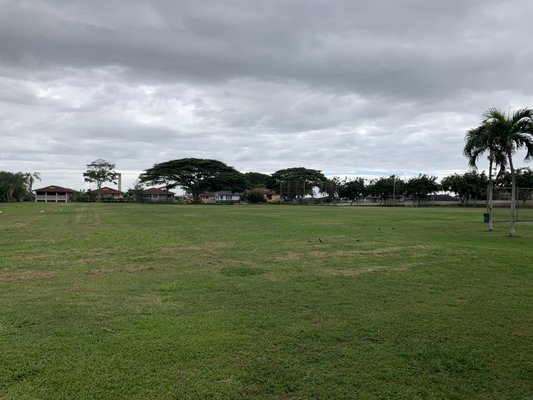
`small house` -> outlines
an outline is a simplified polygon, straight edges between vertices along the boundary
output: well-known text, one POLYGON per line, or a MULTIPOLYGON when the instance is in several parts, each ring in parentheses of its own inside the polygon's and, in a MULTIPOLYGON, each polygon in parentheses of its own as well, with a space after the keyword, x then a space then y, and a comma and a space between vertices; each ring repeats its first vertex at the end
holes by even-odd
POLYGON ((99 196, 102 199, 112 200, 117 199, 122 199, 124 195, 122 191, 107 187, 103 187, 95 190, 91 190, 91 195, 97 197, 99 196))
POLYGON ((243 194, 239 192, 223 191, 219 191, 214 193, 214 199, 216 204, 236 204, 240 203, 242 195, 243 194))
POLYGON ((174 200, 175 194, 174 192, 167 190, 163 188, 150 188, 143 190, 143 199, 148 202, 170 202, 174 200))
POLYGON ((77 192, 71 189, 62 187, 60 186, 53 185, 34 190, 35 194, 35 202, 71 202, 73 197, 77 192))

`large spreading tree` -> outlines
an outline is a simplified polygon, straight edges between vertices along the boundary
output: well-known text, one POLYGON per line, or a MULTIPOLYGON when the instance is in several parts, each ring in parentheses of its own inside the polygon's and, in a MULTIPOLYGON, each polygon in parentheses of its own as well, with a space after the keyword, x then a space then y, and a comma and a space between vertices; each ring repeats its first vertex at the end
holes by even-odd
POLYGON ((257 172, 245 172, 244 175, 248 182, 249 186, 250 189, 259 188, 266 188, 270 175, 265 174, 257 172))
POLYGON ((186 158, 156 164, 140 175, 140 183, 148 183, 156 185, 163 185, 168 189, 177 187, 181 187, 186 191, 191 194, 195 203, 199 203, 200 199, 200 194, 206 191, 226 190, 235 191, 243 191, 247 186, 247 181, 242 173, 220 161, 208 159, 186 158))
POLYGON ((495 138, 501 151, 506 155, 511 174, 511 209, 510 236, 516 236, 516 230, 515 225, 516 219, 516 178, 513 157, 517 150, 524 148, 526 152, 525 160, 530 160, 533 156, 533 109, 524 108, 516 111, 511 115, 495 108, 490 108, 484 115, 485 119, 483 121, 484 129, 490 132, 490 136, 495 138))

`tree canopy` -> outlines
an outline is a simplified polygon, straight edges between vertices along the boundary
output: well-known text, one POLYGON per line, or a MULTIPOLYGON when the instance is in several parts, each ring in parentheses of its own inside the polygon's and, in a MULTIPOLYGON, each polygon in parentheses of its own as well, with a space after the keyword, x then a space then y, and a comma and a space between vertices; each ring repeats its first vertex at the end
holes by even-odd
POLYGON ((453 192, 457 194, 462 205, 467 205, 469 200, 472 199, 475 201, 482 196, 487 184, 487 178, 483 171, 480 175, 475 171, 471 171, 464 174, 453 174, 442 179, 441 183, 441 187, 443 190, 453 192))
POLYGON ((393 175, 389 177, 382 177, 371 181, 367 188, 368 193, 380 198, 380 202, 385 205, 388 199, 397 195, 403 193, 404 184, 403 180, 393 175))
POLYGON ((353 202, 359 200, 357 199, 364 198, 367 194, 367 190, 365 184, 364 178, 356 178, 350 181, 345 181, 340 184, 338 188, 338 193, 341 198, 349 199, 353 205, 353 202))
POLYGON ((228 166, 220 161, 208 159, 186 158, 183 159, 173 160, 157 164, 143 172, 140 177, 140 183, 149 183, 157 185, 163 185, 168 188, 181 187, 193 196, 193 202, 198 203, 200 198, 200 194, 206 191, 224 190, 241 191, 247 187, 247 182, 244 175, 232 167, 228 166))
POLYGON ((257 172, 245 172, 244 176, 248 182, 248 185, 250 189, 259 188, 266 188, 270 175, 257 172))
MULTIPOLYGON (((517 199, 523 201, 524 203, 530 198, 533 193, 533 171, 529 168, 520 168, 515 171, 515 181, 517 193, 517 199)), ((496 181, 496 185, 500 187, 512 187, 512 175, 508 172, 503 175, 496 181)))
POLYGON ((440 185, 436 182, 438 177, 434 176, 429 176, 425 174, 421 174, 417 177, 414 177, 410 179, 405 183, 404 188, 404 193, 412 198, 413 202, 417 201, 419 206, 421 205, 421 201, 426 199, 429 194, 437 192, 440 188, 440 185))
POLYGON ((100 190, 104 182, 110 182, 114 183, 118 176, 114 169, 115 169, 115 164, 110 163, 102 159, 97 160, 93 161, 89 164, 87 164, 87 170, 83 174, 84 178, 86 182, 96 183, 98 191, 98 202, 101 198, 100 190))
POLYGON ((20 172, 14 173, 10 172, 0 171, 0 202, 14 202, 26 200, 31 200, 31 193, 29 189, 28 174, 20 172))
POLYGON ((327 178, 318 170, 309 169, 302 167, 296 167, 279 170, 272 174, 267 183, 267 188, 274 190, 279 191, 281 196, 285 197, 290 201, 296 198, 302 198, 306 195, 313 195, 313 187, 319 187, 322 183, 327 181, 327 178))

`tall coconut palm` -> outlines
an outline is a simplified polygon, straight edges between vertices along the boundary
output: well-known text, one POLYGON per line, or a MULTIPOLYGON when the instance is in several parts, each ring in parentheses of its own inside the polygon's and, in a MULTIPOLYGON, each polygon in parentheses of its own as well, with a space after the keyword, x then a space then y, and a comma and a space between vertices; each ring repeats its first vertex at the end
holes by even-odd
POLYGON ((512 187, 511 190, 511 209, 510 236, 516 236, 515 224, 516 220, 516 187, 515 170, 512 156, 518 149, 525 148, 526 152, 525 160, 529 160, 533 158, 533 109, 524 108, 516 111, 511 115, 495 108, 490 108, 484 115, 485 118, 483 122, 485 129, 489 130, 494 137, 497 138, 498 144, 506 156, 511 172, 512 187))
POLYGON ((477 160, 483 153, 488 153, 489 168, 487 194, 487 212, 489 216, 489 231, 493 231, 493 172, 496 168, 500 167, 500 174, 504 172, 507 165, 506 155, 500 146, 498 138, 495 134, 496 132, 492 131, 486 123, 483 123, 478 127, 471 129, 466 133, 465 140, 464 154, 468 159, 469 166, 474 169, 477 169, 477 160))

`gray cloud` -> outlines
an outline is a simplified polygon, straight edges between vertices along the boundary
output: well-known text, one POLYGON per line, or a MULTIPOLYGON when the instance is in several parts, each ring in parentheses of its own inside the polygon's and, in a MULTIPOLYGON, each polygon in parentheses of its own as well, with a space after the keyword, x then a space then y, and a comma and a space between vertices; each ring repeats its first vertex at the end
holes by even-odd
POLYGON ((0 169, 42 171, 43 183, 84 188, 82 176, 85 164, 99 157, 116 163, 131 185, 139 172, 157 162, 184 157, 217 158, 244 171, 270 172, 293 165, 320 169, 329 174, 435 173, 440 175, 467 168, 462 151, 464 132, 479 123, 481 113, 491 106, 513 109, 531 105, 533 51, 526 41, 532 34, 533 3, 523 0, 505 2, 489 1, 351 1, 182 1, 18 1, 0 0, 0 169))

